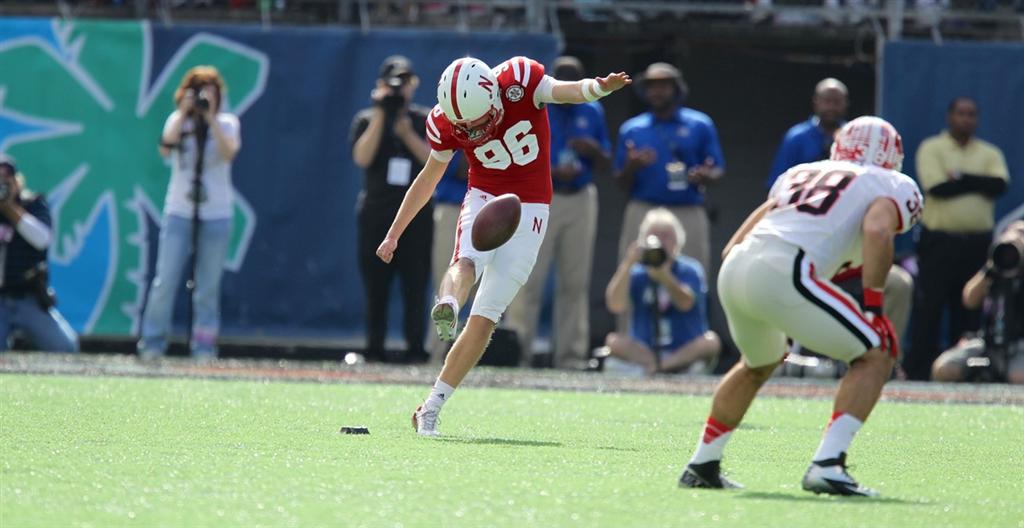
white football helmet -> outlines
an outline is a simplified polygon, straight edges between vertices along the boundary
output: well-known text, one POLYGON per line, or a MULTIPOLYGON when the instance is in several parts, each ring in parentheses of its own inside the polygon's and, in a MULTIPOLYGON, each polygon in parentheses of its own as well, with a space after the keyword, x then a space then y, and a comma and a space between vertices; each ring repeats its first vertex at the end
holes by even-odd
POLYGON ((849 122, 839 130, 832 145, 830 159, 844 161, 849 161, 860 164, 868 164, 897 171, 901 170, 904 156, 902 138, 893 126, 882 118, 871 116, 862 116, 849 122))
POLYGON ((438 102, 443 112, 452 124, 455 135, 462 142, 473 144, 480 144, 490 139, 503 117, 503 110, 497 78, 488 65, 477 59, 468 57, 455 60, 442 73, 438 86, 438 102), (491 117, 483 123, 475 123, 486 116, 491 117))

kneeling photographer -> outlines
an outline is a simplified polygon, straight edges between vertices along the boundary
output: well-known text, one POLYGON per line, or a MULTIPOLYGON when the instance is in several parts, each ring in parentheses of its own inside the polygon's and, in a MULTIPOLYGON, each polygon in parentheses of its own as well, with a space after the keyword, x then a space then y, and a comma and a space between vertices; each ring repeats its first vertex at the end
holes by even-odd
POLYGON ((707 286, 703 268, 697 260, 681 255, 680 251, 685 243, 685 233, 680 222, 667 208, 656 208, 646 214, 639 228, 639 239, 631 245, 606 289, 606 303, 610 312, 617 315, 630 311, 630 331, 628 335, 614 332, 606 336, 606 345, 599 355, 611 355, 605 363, 605 370, 618 370, 625 373, 642 371, 647 374, 662 372, 710 373, 721 349, 721 341, 716 333, 708 329, 707 308, 707 286))
POLYGON ((983 320, 980 335, 964 337, 956 346, 938 356, 932 367, 932 379, 936 381, 966 381, 983 382, 992 381, 1024 384, 1024 298, 1024 219, 1011 224, 997 238, 991 249, 990 258, 986 265, 969 280, 961 293, 964 306, 971 309, 981 308, 983 320))
POLYGON ((55 307, 56 300, 48 285, 47 251, 52 238, 50 212, 44 198, 25 189, 23 176, 18 171, 13 159, 0 154, 0 269, 0 351, 9 350, 12 331, 19 331, 37 350, 55 352, 78 352, 77 336, 55 307))

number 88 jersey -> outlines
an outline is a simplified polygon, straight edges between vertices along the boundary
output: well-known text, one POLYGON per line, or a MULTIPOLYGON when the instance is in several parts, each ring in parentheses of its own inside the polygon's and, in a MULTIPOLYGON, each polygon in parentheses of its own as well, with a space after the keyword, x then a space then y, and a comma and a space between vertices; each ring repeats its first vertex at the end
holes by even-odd
POLYGON ((831 277, 843 264, 862 265, 862 221, 869 207, 877 198, 887 198, 893 202, 899 213, 898 233, 908 232, 920 219, 923 205, 921 193, 916 183, 909 177, 894 170, 842 161, 825 160, 795 166, 777 179, 768 196, 775 205, 752 230, 750 234, 777 237, 803 249, 814 263, 820 276, 831 277))
POLYGON ((497 66, 493 71, 498 81, 504 115, 492 138, 480 145, 464 144, 454 136, 452 126, 439 105, 434 107, 427 119, 426 134, 435 158, 445 162, 456 148, 466 152, 469 167, 469 186, 496 196, 507 193, 515 193, 523 203, 550 203, 552 194, 550 150, 550 132, 546 107, 534 99, 542 83, 550 83, 552 78, 545 76, 544 65, 525 57, 514 57, 497 66))

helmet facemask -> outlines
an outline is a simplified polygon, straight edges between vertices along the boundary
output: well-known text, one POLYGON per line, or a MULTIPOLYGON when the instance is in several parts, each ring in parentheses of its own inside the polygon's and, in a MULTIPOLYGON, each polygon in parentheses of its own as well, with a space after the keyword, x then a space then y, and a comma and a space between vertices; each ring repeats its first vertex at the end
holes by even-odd
POLYGON ((474 121, 466 122, 453 122, 453 133, 457 140, 464 144, 475 146, 481 145, 493 138, 497 128, 500 124, 504 115, 503 109, 491 107, 485 115, 487 120, 476 126, 471 126, 474 121))

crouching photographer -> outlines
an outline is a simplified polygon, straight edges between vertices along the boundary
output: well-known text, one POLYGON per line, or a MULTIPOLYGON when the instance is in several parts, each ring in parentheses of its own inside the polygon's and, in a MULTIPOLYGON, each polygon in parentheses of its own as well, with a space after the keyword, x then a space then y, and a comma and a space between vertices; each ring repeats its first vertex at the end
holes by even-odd
POLYGON ((697 260, 681 255, 681 250, 685 242, 685 233, 680 222, 667 208, 656 208, 646 214, 639 228, 639 239, 631 245, 606 289, 606 301, 609 311, 617 315, 630 311, 630 334, 610 333, 606 338, 606 346, 597 355, 609 355, 604 368, 628 373, 642 369, 645 374, 678 372, 707 373, 714 368, 722 344, 716 333, 708 329, 707 308, 707 286, 703 268, 697 260))
POLYGON ((1004 381, 1016 384, 1024 384, 1024 219, 1013 223, 998 236, 990 251, 990 260, 966 284, 962 293, 962 302, 966 308, 982 310, 982 325, 979 335, 964 337, 956 346, 940 355, 932 365, 932 379, 936 381, 1004 381))
POLYGON ((23 176, 18 171, 13 159, 0 154, 0 270, 0 350, 9 350, 11 333, 18 331, 37 350, 56 352, 78 352, 77 336, 55 307, 56 300, 48 284, 47 261, 47 250, 52 239, 50 213, 44 198, 25 189, 23 176))

